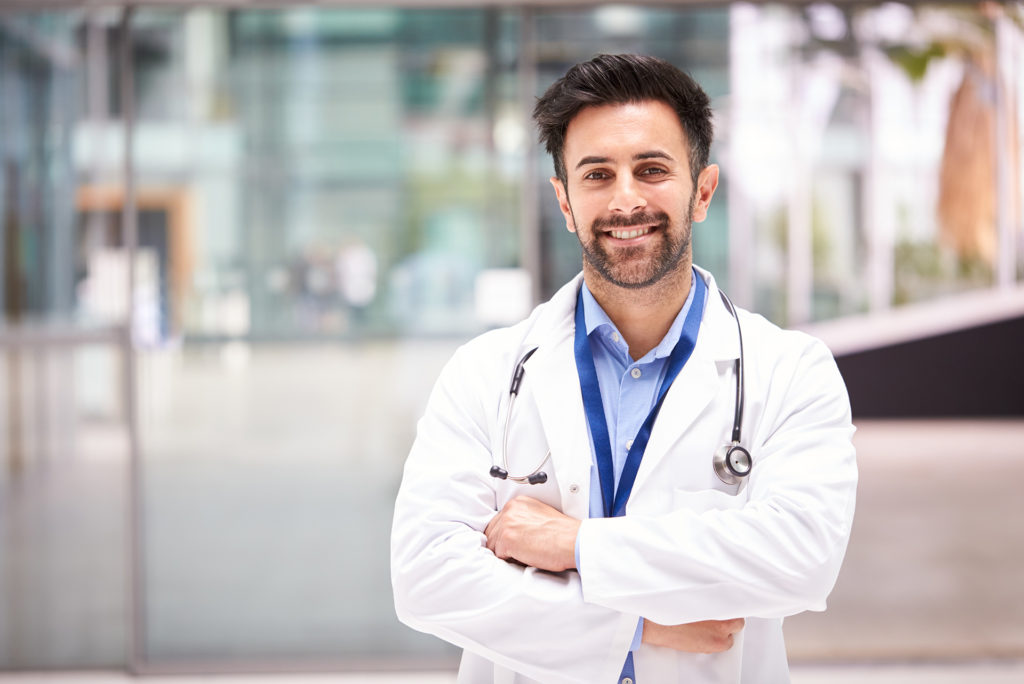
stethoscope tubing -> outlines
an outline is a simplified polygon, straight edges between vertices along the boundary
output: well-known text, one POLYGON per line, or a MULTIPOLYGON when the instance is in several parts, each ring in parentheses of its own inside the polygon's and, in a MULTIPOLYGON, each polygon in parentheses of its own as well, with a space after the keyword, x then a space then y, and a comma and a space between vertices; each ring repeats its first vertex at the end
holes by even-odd
POLYGON ((550 457, 551 453, 549 449, 544 456, 528 474, 523 476, 511 475, 508 471, 507 453, 511 419, 513 409, 525 371, 525 362, 537 351, 538 347, 533 347, 522 356, 515 368, 509 392, 509 397, 504 426, 502 442, 502 464, 500 468, 492 467, 490 474, 495 477, 523 484, 540 484, 547 481, 547 475, 539 470, 550 457))
MULTIPOLYGON (((739 350, 738 356, 734 364, 734 373, 736 380, 736 397, 732 430, 731 435, 732 447, 737 449, 745 455, 747 467, 744 473, 734 470, 726 458, 721 465, 716 462, 715 468, 717 476, 728 484, 737 484, 749 475, 751 462, 749 452, 741 446, 742 423, 745 400, 744 358, 742 328, 737 311, 731 300, 723 291, 718 290, 723 302, 736 321, 739 350), (729 471, 724 473, 719 470, 724 466, 729 471)), ((502 466, 492 466, 489 473, 497 478, 523 484, 540 484, 547 481, 547 474, 539 470, 551 455, 550 449, 527 475, 513 475, 509 473, 507 456, 512 412, 525 372, 525 364, 539 347, 533 347, 520 358, 514 370, 509 392, 509 398, 504 425, 501 453, 502 466)), ((722 449, 729 449, 728 445, 722 449)))
POLYGON ((724 291, 719 290, 720 295, 736 322, 739 354, 734 366, 736 382, 736 398, 732 431, 732 442, 738 445, 741 441, 741 429, 745 400, 744 391, 745 387, 744 376, 744 360, 742 327, 740 323, 738 314, 731 300, 724 291))

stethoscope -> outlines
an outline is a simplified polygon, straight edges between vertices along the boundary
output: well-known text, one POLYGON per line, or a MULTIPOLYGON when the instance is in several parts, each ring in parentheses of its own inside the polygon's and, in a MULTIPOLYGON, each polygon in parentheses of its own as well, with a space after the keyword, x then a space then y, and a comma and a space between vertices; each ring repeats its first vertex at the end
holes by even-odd
MULTIPOLYGON (((715 451, 712 461, 714 471, 721 481, 728 485, 739 485, 751 473, 753 462, 749 451, 741 445, 741 429, 744 403, 743 356, 742 330, 738 316, 732 302, 725 293, 719 290, 723 301, 736 322, 739 347, 739 355, 734 364, 734 374, 736 378, 736 393, 734 417, 730 443, 725 444, 715 451)), ((540 484, 547 482, 548 475, 540 469, 550 457, 550 449, 530 473, 526 475, 511 475, 508 470, 507 451, 510 423, 514 405, 525 373, 525 362, 538 350, 536 346, 525 353, 515 367, 509 392, 509 399, 504 428, 501 453, 502 466, 492 465, 489 472, 492 477, 517 483, 540 484)))
POLYGON ((509 393, 510 393, 503 434, 502 445, 502 466, 493 465, 489 472, 492 477, 504 480, 508 480, 519 483, 540 484, 547 482, 547 474, 540 469, 550 456, 550 450, 548 450, 544 457, 528 475, 522 476, 510 475, 508 471, 507 450, 510 422, 513 408, 525 371, 525 362, 537 351, 538 347, 533 347, 519 361, 516 366, 513 375, 509 393))

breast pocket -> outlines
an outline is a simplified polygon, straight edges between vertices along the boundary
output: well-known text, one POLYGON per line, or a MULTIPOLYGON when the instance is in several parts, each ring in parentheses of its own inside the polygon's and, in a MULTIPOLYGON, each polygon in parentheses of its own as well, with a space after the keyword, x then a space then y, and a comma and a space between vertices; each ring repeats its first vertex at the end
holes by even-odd
POLYGON ((727 510, 743 508, 747 500, 746 489, 739 493, 731 493, 717 489, 690 490, 676 489, 673 494, 673 506, 675 510, 688 510, 698 514, 715 510, 727 510))

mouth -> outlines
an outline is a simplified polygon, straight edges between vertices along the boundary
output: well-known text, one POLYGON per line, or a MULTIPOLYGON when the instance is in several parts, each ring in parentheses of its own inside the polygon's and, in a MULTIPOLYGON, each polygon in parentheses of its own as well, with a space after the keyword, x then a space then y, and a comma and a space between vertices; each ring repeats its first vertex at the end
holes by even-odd
POLYGON ((644 226, 640 227, 632 227, 607 231, 607 234, 616 239, 623 240, 635 239, 647 235, 655 230, 657 226, 644 226))

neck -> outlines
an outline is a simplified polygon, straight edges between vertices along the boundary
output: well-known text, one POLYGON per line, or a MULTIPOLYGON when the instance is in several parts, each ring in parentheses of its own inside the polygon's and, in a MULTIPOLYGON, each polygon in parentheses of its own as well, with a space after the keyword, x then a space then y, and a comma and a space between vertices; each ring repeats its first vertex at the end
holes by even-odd
POLYGON ((661 342, 685 303, 692 284, 692 271, 690 263, 687 259, 685 264, 650 287, 638 289, 621 288, 606 281, 584 263, 584 275, 587 285, 594 297, 622 335, 628 345, 630 356, 635 360, 640 359, 661 342))

